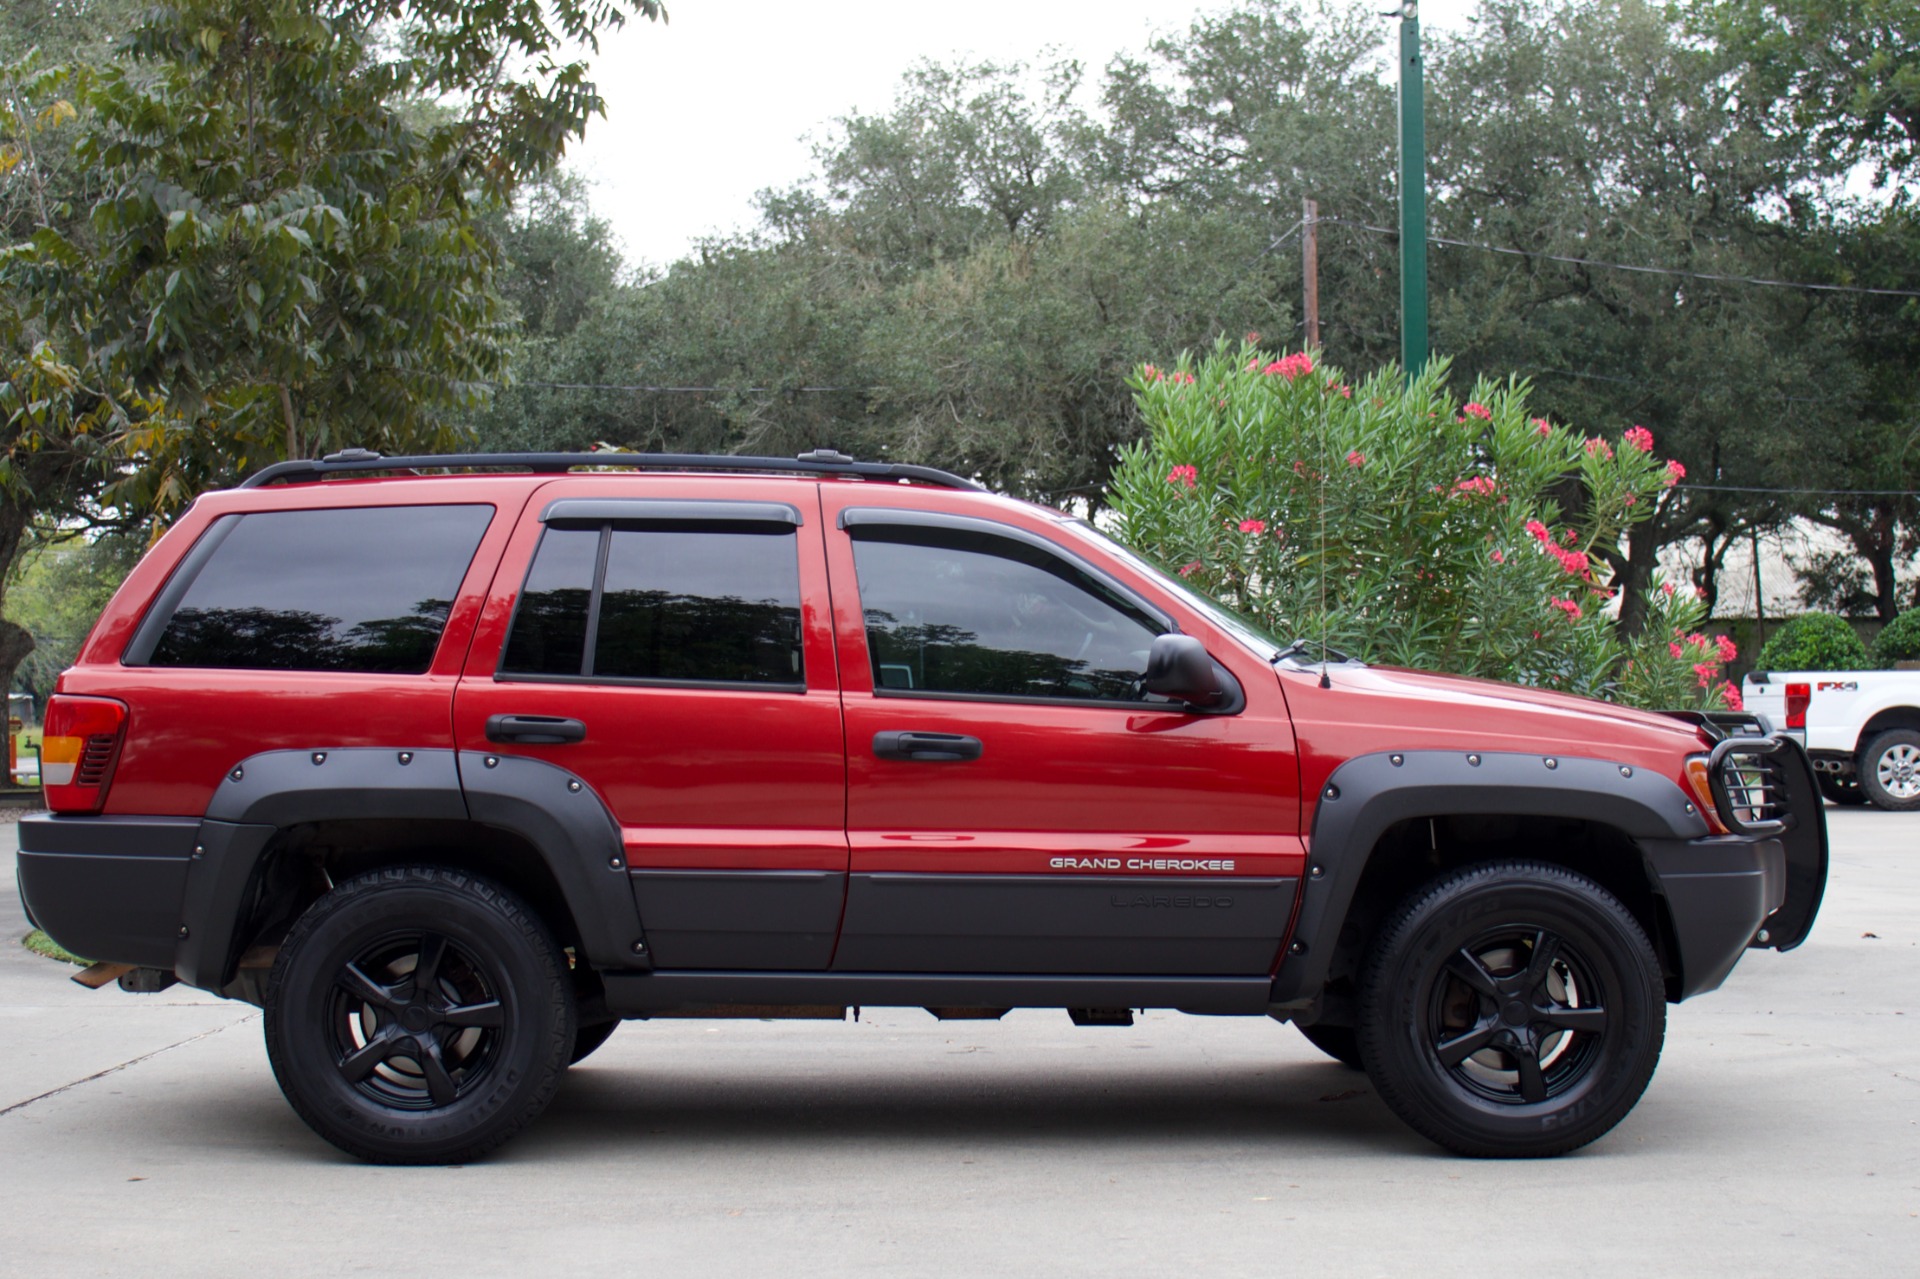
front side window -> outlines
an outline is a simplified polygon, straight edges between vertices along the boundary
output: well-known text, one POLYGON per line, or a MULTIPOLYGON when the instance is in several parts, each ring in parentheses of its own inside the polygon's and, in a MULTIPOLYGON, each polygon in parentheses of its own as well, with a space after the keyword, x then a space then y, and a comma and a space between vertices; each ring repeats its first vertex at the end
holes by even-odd
POLYGON ((494 512, 490 505, 457 505, 256 512, 229 517, 205 536, 218 540, 178 597, 144 664, 172 667, 418 674, 428 670, 459 586, 494 512))
POLYGON ((1134 702, 1148 696, 1139 688, 1153 639, 1167 629, 1117 591, 1065 559, 1019 540, 968 530, 876 524, 853 528, 855 558, 875 688, 880 693, 930 693, 993 698, 1030 698, 1134 702))
POLYGON ((544 533, 527 578, 500 668, 502 676, 803 686, 797 544, 791 525, 623 527, 609 522, 598 527, 549 527, 544 533))

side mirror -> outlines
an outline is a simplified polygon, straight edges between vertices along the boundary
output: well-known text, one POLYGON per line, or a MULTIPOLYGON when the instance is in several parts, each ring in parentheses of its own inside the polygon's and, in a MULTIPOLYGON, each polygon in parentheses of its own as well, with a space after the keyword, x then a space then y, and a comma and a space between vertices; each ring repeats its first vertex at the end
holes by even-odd
POLYGON ((1226 697, 1226 690, 1205 647, 1196 639, 1187 635, 1170 633, 1157 636, 1152 643, 1142 684, 1146 691, 1176 699, 1197 707, 1207 708, 1219 705, 1226 697))

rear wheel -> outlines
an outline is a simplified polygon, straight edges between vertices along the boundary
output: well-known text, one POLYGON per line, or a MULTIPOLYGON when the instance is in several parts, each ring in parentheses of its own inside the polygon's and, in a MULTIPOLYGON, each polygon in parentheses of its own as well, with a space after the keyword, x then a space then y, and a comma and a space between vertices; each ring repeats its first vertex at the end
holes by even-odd
POLYGON ((1838 806, 1861 806, 1870 802, 1857 776, 1826 773, 1817 773, 1816 778, 1822 797, 1838 806))
POLYGON ((1591 880, 1556 866, 1526 863, 1497 863, 1454 870, 1413 893, 1389 919, 1365 970, 1359 1042, 1367 1070, 1386 1103, 1416 1130, 1456 1153, 1478 1157, 1548 1157, 1579 1147, 1605 1134, 1636 1104, 1652 1075, 1664 1038, 1665 1006, 1658 961, 1643 931, 1619 901, 1591 880))
POLYGON ((345 880, 299 918, 276 958, 265 1000, 265 1039, 274 1074, 292 1107, 315 1132, 350 1154, 381 1164, 466 1163, 499 1145, 535 1118, 551 1100, 576 1038, 575 1009, 564 956, 542 921, 518 897, 485 880, 442 868, 404 866, 345 880))
POLYGON ((1910 730, 1900 729, 1881 733, 1872 738, 1863 750, 1858 767, 1858 774, 1862 788, 1875 806, 1892 811, 1908 811, 1920 809, 1920 734, 1910 730))

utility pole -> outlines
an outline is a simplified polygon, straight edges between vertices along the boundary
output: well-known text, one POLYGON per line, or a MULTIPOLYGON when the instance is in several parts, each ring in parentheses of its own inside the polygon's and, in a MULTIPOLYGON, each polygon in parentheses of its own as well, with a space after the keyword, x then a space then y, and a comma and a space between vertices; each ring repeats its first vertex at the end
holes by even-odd
POLYGON ((1319 294, 1317 264, 1317 202, 1306 198, 1303 202, 1303 262, 1305 329, 1305 343, 1307 348, 1316 349, 1320 347, 1319 315, 1319 294))
POLYGON ((1409 378, 1418 377, 1429 358, 1427 273, 1426 196, 1423 72, 1420 53, 1417 0, 1404 0, 1398 15, 1401 21, 1399 63, 1399 147, 1402 362, 1409 378))

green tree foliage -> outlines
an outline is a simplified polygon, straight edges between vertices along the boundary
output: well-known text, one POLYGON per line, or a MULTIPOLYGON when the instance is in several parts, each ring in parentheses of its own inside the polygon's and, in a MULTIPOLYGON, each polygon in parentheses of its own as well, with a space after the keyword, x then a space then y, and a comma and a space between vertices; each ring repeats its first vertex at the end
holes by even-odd
POLYGON ((1759 669, 1774 671, 1870 670, 1873 662, 1859 636, 1845 620, 1833 614, 1809 613, 1793 618, 1775 632, 1762 647, 1757 664, 1759 669))
POLYGON ((15 686, 35 694, 37 705, 43 706, 59 674, 76 658, 80 645, 110 598, 138 558, 140 542, 129 537, 73 538, 58 541, 30 540, 15 563, 6 594, 10 615, 31 634, 33 649, 19 667, 15 686))
POLYGON ((1882 628, 1875 638, 1871 651, 1874 664, 1884 668, 1891 668, 1896 662, 1920 660, 1920 608, 1906 610, 1882 628))
POLYGON ((1356 385, 1302 353, 1275 360, 1254 347, 1218 345, 1203 359, 1164 370, 1146 365, 1133 382, 1150 436, 1125 454, 1110 493, 1119 535, 1166 568, 1280 634, 1392 664, 1505 679, 1653 706, 1737 706, 1737 693, 1720 677, 1733 645, 1694 632, 1705 610, 1691 592, 1655 588, 1648 609, 1659 625, 1623 642, 1604 610, 1614 591, 1596 582, 1594 567, 1676 478, 1642 427, 1610 440, 1549 423, 1530 410, 1526 384, 1479 382, 1465 404, 1447 394, 1444 361, 1409 383, 1391 366, 1356 385), (1578 514, 1563 513, 1557 492, 1578 493, 1578 514))

